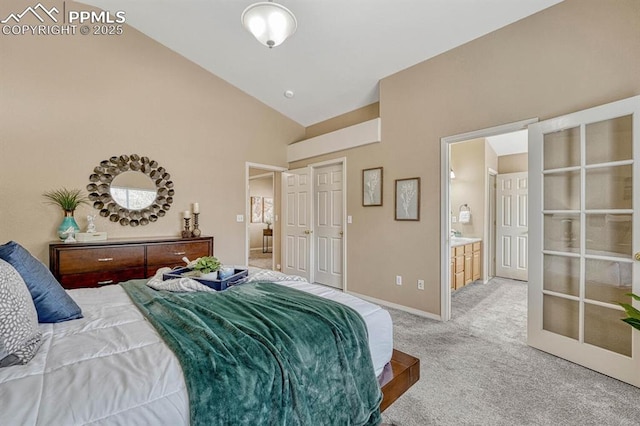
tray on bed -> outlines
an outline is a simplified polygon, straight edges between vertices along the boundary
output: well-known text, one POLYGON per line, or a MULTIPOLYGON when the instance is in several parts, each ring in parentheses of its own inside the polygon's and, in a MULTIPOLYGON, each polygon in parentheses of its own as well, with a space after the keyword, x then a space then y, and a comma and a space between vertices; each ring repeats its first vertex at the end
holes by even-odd
MULTIPOLYGON (((233 274, 223 279, 209 279, 201 277, 197 277, 189 276, 189 277, 200 283, 219 291, 224 290, 231 286, 243 283, 248 275, 248 269, 241 269, 235 268, 233 274)), ((192 271, 192 269, 187 267, 179 268, 163 274, 163 280, 182 278, 186 276, 184 274, 192 271)))

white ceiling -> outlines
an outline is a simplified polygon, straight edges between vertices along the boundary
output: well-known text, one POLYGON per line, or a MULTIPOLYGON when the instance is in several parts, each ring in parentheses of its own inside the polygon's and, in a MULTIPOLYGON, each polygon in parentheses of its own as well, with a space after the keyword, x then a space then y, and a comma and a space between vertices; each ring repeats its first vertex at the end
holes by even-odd
POLYGON ((280 46, 269 49, 258 43, 240 24, 240 14, 253 0, 83 0, 83 2, 113 12, 120 10, 126 11, 126 23, 132 26, 302 125, 307 126, 378 101, 378 82, 383 78, 560 2, 562 0, 278 0, 297 16, 298 31, 280 46), (285 90, 292 90, 296 95, 290 99, 284 97, 285 90))
POLYGON ((523 153, 528 152, 528 134, 527 130, 522 130, 520 131, 488 137, 486 139, 498 156, 523 153))

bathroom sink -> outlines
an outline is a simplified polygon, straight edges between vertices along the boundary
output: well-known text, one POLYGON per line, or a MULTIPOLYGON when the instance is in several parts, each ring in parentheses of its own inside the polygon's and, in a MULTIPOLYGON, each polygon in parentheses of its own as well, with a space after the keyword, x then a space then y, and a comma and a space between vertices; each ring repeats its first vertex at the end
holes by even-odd
POLYGON ((481 241, 481 238, 463 237, 451 237, 450 241, 452 247, 457 246, 474 243, 477 242, 481 241))

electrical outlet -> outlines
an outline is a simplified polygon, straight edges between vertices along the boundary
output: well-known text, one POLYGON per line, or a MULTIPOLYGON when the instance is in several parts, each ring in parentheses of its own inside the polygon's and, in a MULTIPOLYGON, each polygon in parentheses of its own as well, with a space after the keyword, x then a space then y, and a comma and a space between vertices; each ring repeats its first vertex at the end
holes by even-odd
POLYGON ((402 285, 402 276, 398 275, 396 277, 396 285, 402 285))
POLYGON ((456 216, 452 216, 451 219, 452 223, 457 223, 457 218, 456 216))
POLYGON ((236 217, 236 221, 239 222, 244 222, 244 215, 237 215, 236 217))
POLYGON ((419 279, 418 281, 417 279, 417 288, 420 290, 424 290, 424 280, 419 279))
POLYGON ((281 265, 279 264, 276 265, 276 270, 280 271, 281 269, 281 265))

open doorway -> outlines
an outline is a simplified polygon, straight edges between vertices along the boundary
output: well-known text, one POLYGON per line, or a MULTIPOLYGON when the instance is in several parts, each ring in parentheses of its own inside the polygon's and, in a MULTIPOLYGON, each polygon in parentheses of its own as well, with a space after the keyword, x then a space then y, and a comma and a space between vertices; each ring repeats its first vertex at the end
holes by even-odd
POLYGON ((280 227, 279 223, 280 211, 280 187, 281 175, 285 168, 247 162, 246 167, 246 246, 246 264, 253 267, 276 270, 280 270, 280 227))
POLYGON ((260 169, 254 169, 250 169, 249 186, 249 192, 250 214, 248 218, 249 250, 248 265, 264 269, 274 269, 273 256, 273 243, 274 201, 275 192, 274 183, 274 172, 265 172, 260 169))
POLYGON ((508 176, 517 169, 527 175, 527 126, 537 120, 533 119, 449 137, 442 139, 442 246, 443 260, 442 269, 441 316, 444 321, 451 319, 451 294, 474 282, 486 283, 500 272, 498 265, 514 263, 519 265, 526 264, 526 231, 521 235, 510 236, 504 233, 506 225, 526 223, 527 197, 514 197, 513 193, 504 193, 505 189, 526 186, 527 179, 504 184, 500 176, 508 176), (518 253, 511 249, 522 249, 518 253))

